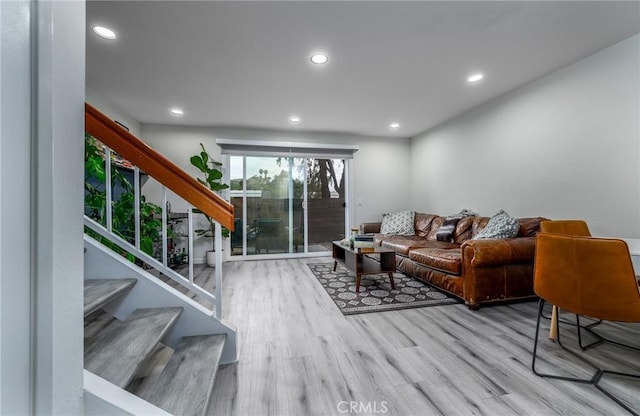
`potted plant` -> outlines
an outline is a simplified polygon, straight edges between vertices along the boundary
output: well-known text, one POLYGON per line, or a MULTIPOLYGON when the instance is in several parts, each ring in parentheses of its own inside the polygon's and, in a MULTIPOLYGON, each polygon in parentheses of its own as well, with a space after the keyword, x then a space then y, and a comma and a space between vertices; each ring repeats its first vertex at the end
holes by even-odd
MULTIPOLYGON (((204 178, 196 178, 199 182, 206 186, 214 192, 218 192, 225 189, 229 188, 229 186, 221 182, 223 175, 222 171, 218 168, 223 164, 210 157, 203 144, 200 142, 201 152, 191 157, 190 163, 202 172, 204 178)), ((207 215, 203 213, 208 222, 208 227, 203 229, 196 229, 195 233, 199 236, 211 238, 212 246, 212 250, 206 252, 207 265, 211 267, 215 267, 215 229, 216 223, 207 215)), ((223 237, 229 237, 229 230, 222 226, 221 232, 223 237)))
MULTIPOLYGON (((85 215, 106 227, 106 187, 105 156, 100 142, 89 134, 85 132, 85 178, 84 187, 85 215)), ((135 244, 135 223, 134 219, 135 199, 134 187, 112 160, 111 181, 113 192, 111 204, 112 210, 112 232, 132 244, 135 244)), ((140 250, 153 257, 161 240, 160 230, 161 222, 158 218, 162 211, 161 207, 146 201, 144 196, 140 194, 140 250)), ((85 228, 86 233, 112 250, 121 254, 131 261, 135 263, 136 257, 108 239, 89 228, 85 228)))

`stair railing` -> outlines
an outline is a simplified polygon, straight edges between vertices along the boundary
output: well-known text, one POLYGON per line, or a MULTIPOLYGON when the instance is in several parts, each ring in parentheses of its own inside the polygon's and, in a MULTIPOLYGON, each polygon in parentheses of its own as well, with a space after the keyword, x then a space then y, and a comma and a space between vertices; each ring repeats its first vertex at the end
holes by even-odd
POLYGON ((216 224, 214 232, 214 243, 216 247, 222 247, 221 225, 233 231, 234 207, 219 195, 213 192, 172 162, 90 105, 85 103, 85 131, 103 145, 104 153, 105 195, 105 226, 85 215, 84 222, 86 227, 119 247, 140 261, 215 305, 215 316, 220 320, 222 316, 222 259, 221 250, 216 250, 215 261, 215 295, 194 283, 194 258, 193 254, 194 232, 194 211, 197 210, 209 216, 216 224), (127 241, 113 227, 113 217, 112 156, 114 151, 133 165, 133 211, 134 219, 133 242, 127 241), (141 223, 141 170, 159 182, 162 190, 161 221, 161 258, 158 259, 141 249, 142 236, 141 223), (188 276, 187 279, 169 266, 168 242, 169 238, 167 204, 167 188, 178 196, 187 204, 188 276))

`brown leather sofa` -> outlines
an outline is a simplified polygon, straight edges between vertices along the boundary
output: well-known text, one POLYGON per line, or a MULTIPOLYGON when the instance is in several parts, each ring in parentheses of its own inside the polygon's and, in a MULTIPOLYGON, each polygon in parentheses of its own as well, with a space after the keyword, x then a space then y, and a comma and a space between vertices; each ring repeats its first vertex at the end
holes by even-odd
POLYGON ((507 239, 489 239, 471 240, 475 235, 486 226, 490 218, 486 217, 466 217, 458 221, 452 234, 452 242, 438 241, 436 236, 446 217, 430 214, 416 213, 414 222, 415 236, 387 235, 379 234, 381 222, 360 224, 360 233, 375 233, 374 244, 396 250, 396 267, 407 274, 422 280, 464 300, 469 309, 477 309, 481 304, 499 301, 534 298, 533 285, 533 266, 535 247, 535 236, 540 227, 541 217, 518 219, 520 226, 518 237, 507 239))

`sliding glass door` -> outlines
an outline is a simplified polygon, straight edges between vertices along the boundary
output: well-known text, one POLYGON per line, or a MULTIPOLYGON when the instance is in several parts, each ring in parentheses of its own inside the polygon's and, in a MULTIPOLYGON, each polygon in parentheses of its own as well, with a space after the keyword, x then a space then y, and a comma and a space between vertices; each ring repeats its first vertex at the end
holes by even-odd
POLYGON ((345 211, 346 205, 345 192, 346 188, 345 161, 340 159, 321 159, 307 158, 306 207, 308 229, 308 252, 331 250, 331 241, 342 239, 345 234, 345 211))
POLYGON ((328 251, 331 247, 330 242, 345 237, 345 161, 338 159, 318 159, 306 157, 276 156, 239 156, 231 155, 229 160, 230 172, 230 200, 235 208, 235 230, 231 236, 231 256, 254 256, 289 255, 328 251))

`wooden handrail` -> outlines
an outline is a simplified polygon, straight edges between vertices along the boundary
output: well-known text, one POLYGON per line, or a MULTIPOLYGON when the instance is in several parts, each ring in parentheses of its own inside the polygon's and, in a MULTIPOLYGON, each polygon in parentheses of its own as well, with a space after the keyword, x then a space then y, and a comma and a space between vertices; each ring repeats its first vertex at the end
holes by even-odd
POLYGON ((234 207, 217 194, 213 192, 168 159, 120 126, 88 103, 85 103, 85 130, 101 142, 135 165, 198 209, 228 229, 233 231, 234 225, 234 207))

